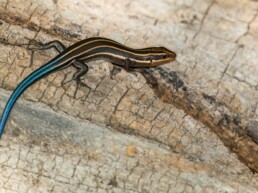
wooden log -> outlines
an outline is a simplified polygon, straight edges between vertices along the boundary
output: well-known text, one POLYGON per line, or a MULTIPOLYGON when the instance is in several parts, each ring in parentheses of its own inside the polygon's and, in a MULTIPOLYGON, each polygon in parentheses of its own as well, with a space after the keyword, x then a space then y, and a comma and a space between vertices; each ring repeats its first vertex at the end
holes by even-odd
POLYGON ((149 71, 157 79, 157 84, 154 88, 147 84, 141 72, 129 73, 123 70, 112 79, 108 76, 113 65, 105 61, 89 62, 90 70, 84 80, 92 89, 82 87, 73 82, 61 85, 71 78, 76 69, 68 68, 45 77, 27 89, 15 106, 8 121, 5 132, 0 142, 0 192, 127 192, 243 192, 257 192, 258 151, 257 138, 258 115, 257 40, 258 5, 256 1, 231 0, 225 1, 219 0, 151 1, 131 0, 119 1, 82 1, 56 0, 36 1, 0 0, 0 105, 2 110, 12 91, 27 75, 41 66, 57 54, 54 50, 30 51, 26 45, 31 40, 46 42, 57 39, 68 45, 86 37, 100 36, 110 38, 134 48, 153 46, 165 46, 177 53, 177 61, 149 71))

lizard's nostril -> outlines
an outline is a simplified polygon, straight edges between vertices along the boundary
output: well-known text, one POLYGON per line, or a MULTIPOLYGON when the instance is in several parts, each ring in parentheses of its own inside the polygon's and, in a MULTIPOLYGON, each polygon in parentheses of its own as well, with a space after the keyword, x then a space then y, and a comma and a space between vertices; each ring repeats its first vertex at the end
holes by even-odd
POLYGON ((172 58, 176 58, 177 54, 176 56, 176 53, 172 52, 169 56, 172 58))

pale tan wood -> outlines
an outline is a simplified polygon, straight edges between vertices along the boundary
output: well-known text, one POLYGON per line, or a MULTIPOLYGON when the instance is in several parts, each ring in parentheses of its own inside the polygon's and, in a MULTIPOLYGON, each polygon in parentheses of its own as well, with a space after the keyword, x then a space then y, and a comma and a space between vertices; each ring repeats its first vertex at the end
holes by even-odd
POLYGON ((68 45, 86 37, 101 36, 110 38, 132 47, 164 46, 178 53, 177 61, 163 66, 162 69, 152 72, 158 82, 158 87, 151 88, 140 73, 133 74, 123 71, 112 80, 108 77, 112 65, 105 61, 89 62, 90 69, 84 81, 93 89, 79 87, 73 82, 62 86, 62 82, 70 80, 76 69, 71 68, 55 73, 42 79, 26 91, 13 110, 0 144, 0 191, 6 192, 156 192, 256 192, 258 187, 257 176, 250 171, 258 171, 257 118, 258 113, 257 106, 258 97, 257 88, 257 15, 258 3, 254 1, 234 0, 225 1, 197 0, 175 1, 171 0, 129 1, 95 1, 32 1, 0 0, 0 104, 2 109, 11 92, 22 79, 56 55, 55 51, 38 51, 32 52, 25 46, 19 46, 33 39, 44 42, 57 39, 68 45))

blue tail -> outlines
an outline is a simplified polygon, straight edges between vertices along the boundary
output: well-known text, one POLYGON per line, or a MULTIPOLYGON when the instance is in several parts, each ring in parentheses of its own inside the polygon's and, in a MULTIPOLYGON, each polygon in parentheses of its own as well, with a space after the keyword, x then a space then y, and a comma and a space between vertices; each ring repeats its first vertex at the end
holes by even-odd
POLYGON ((55 65, 57 61, 53 61, 52 59, 52 61, 46 64, 37 70, 33 72, 28 76, 19 84, 10 97, 4 109, 0 123, 0 139, 4 129, 5 125, 13 106, 19 97, 24 91, 27 88, 36 81, 42 77, 50 72, 55 70, 58 66, 59 65, 55 65))

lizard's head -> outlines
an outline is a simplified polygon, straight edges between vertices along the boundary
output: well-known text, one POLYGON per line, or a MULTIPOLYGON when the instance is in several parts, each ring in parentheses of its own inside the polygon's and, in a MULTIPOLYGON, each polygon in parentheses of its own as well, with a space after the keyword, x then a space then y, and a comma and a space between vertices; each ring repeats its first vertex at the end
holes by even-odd
POLYGON ((174 61, 176 58, 176 53, 164 47, 151 47, 153 48, 148 48, 150 49, 150 53, 148 59, 151 66, 153 67, 164 64, 170 62, 174 61))

